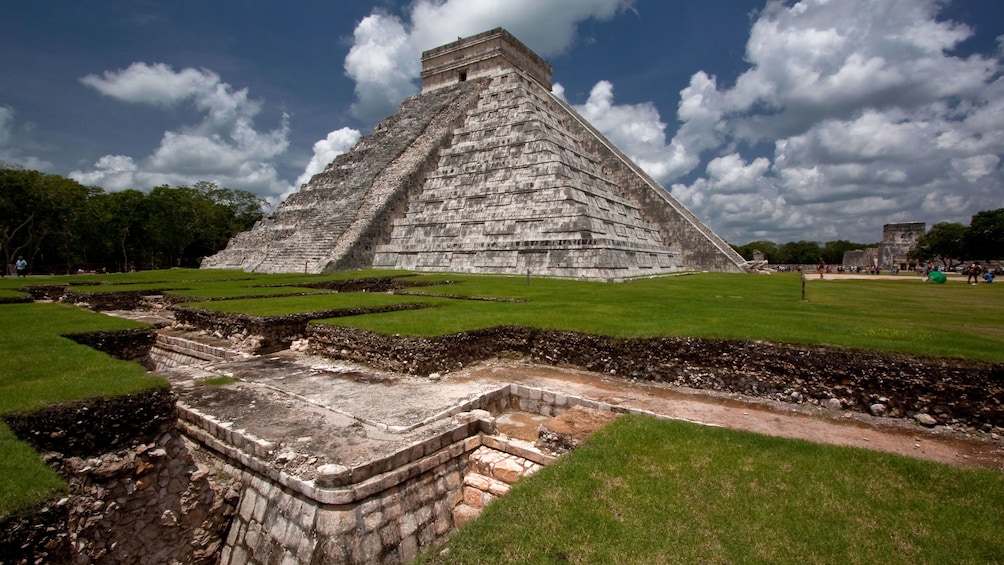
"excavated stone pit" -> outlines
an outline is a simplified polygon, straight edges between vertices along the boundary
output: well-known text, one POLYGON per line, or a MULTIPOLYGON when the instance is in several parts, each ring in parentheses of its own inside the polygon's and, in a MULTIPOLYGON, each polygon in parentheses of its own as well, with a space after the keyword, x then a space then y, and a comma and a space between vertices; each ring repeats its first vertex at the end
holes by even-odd
MULTIPOLYGON (((82 556, 117 559, 136 549, 119 539, 102 538, 100 531, 123 530, 122 523, 148 522, 135 542, 166 541, 157 554, 189 562, 234 562, 279 552, 300 563, 347 550, 344 560, 406 562, 416 551, 477 514, 468 503, 486 504, 509 488, 491 473, 513 480, 549 461, 553 450, 569 449, 613 414, 640 413, 893 452, 960 465, 978 465, 1004 470, 1000 436, 1004 416, 1001 405, 1002 365, 779 344, 675 338, 621 339, 505 326, 437 338, 404 338, 309 323, 313 317, 339 315, 331 312, 265 319, 219 314, 162 303, 158 297, 102 293, 101 306, 142 308, 117 314, 147 320, 161 329, 69 336, 75 340, 125 359, 145 362, 170 380, 173 389, 120 399, 102 399, 6 418, 17 435, 38 447, 78 493, 41 509, 36 519, 10 523, 0 544, 37 547, 34 557, 82 556), (125 500, 157 481, 164 483, 157 496, 130 503, 129 513, 107 502, 108 495, 125 500), (273 504, 312 507, 310 518, 256 512, 273 504), (334 524, 328 534, 343 542, 313 541, 325 531, 321 524, 334 524), (290 532, 290 539, 260 535, 269 530, 290 532), (392 519, 402 504, 418 513, 392 519), (472 419, 457 419, 471 411, 488 410, 472 419), (87 513, 96 507, 105 524, 87 513), (172 535, 157 535, 157 528, 169 528, 172 535)), ((394 285, 379 279, 372 288, 394 291, 394 285)), ((59 298, 58 292, 46 287, 36 295, 59 298)))
MULTIPOLYGON (((259 317, 222 313, 168 304, 174 326, 222 338, 253 355, 285 350, 296 342, 298 350, 332 359, 357 362, 382 371, 420 376, 449 373, 491 359, 518 359, 550 366, 575 368, 632 381, 649 381, 801 405, 816 405, 887 417, 910 418, 923 413, 935 419, 937 424, 980 430, 1004 428, 1004 364, 933 358, 826 347, 802 346, 755 341, 730 341, 689 338, 658 338, 626 339, 515 327, 498 327, 433 338, 384 336, 358 329, 310 324, 313 319, 369 313, 386 310, 344 309, 285 316, 259 317)), ((44 286, 28 289, 36 299, 62 299, 101 311, 127 310, 149 305, 152 291, 99 293, 84 296, 67 291, 66 286, 44 286)), ((156 336, 151 329, 131 332, 68 337, 125 359, 142 360, 156 336)), ((386 277, 326 282, 320 287, 341 291, 395 292, 415 286, 402 278, 386 277)), ((417 307, 408 304, 388 309, 417 307)))
POLYGON ((660 382, 696 389, 718 391, 798 404, 830 403, 833 407, 862 412, 880 412, 895 418, 927 413, 943 424, 956 424, 985 429, 1004 426, 1004 365, 827 348, 744 341, 727 341, 685 338, 621 339, 564 332, 502 327, 428 339, 389 337, 349 328, 314 325, 309 328, 310 351, 327 357, 348 359, 390 371, 422 375, 455 370, 490 358, 524 358, 534 363, 577 368, 627 379, 660 382))

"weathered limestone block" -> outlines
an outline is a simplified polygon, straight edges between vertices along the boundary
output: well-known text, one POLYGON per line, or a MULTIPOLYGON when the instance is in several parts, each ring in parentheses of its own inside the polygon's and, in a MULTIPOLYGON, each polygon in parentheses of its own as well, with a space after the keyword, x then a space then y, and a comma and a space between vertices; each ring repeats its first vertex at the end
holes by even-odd
POLYGON ((405 101, 397 113, 380 124, 351 151, 339 157, 251 230, 233 238, 226 250, 204 260, 203 267, 229 267, 261 272, 318 272, 368 266, 414 270, 512 274, 526 272, 554 276, 604 279, 689 270, 743 271, 745 260, 594 129, 566 103, 551 94, 550 66, 501 28, 423 53, 424 92, 405 101))
MULTIPOLYGON (((148 443, 140 442, 118 447, 113 451, 77 456, 48 453, 46 459, 68 483, 68 496, 54 504, 54 512, 40 514, 49 540, 21 536, 16 547, 8 547, 6 540, 0 541, 3 562, 90 563, 94 562, 156 564, 171 562, 205 564, 216 563, 236 500, 236 491, 228 493, 233 485, 222 483, 210 484, 207 473, 192 457, 185 442, 171 429, 148 443), (57 516, 58 520, 46 521, 46 515, 57 516)), ((4 524, 5 534, 17 532, 18 524, 4 524)))
POLYGON ((461 450, 456 456, 404 481, 378 491, 371 496, 348 504, 327 504, 253 474, 231 467, 228 472, 242 476, 245 487, 220 560, 220 564, 311 563, 407 563, 414 559, 420 549, 442 540, 454 528, 453 509, 460 503, 463 472, 467 465, 467 454, 461 450))

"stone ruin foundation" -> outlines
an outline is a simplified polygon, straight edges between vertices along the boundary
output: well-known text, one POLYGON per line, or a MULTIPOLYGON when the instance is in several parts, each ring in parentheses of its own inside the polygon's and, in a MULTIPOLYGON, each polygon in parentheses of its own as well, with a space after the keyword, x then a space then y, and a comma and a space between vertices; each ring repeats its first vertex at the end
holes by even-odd
POLYGON ((59 405, 26 415, 10 415, 4 419, 17 436, 40 451, 44 459, 69 484, 68 494, 43 505, 33 515, 11 517, 3 526, 0 538, 0 563, 134 563, 138 564, 189 563, 215 563, 236 502, 236 483, 229 481, 210 481, 206 470, 194 461, 190 444, 176 428, 176 396, 167 390, 158 389, 139 394, 59 405))
MULTIPOLYGON (((161 304, 155 310, 128 314, 164 319, 157 329, 72 336, 78 341, 126 359, 143 360, 172 382, 172 390, 56 407, 36 414, 6 418, 15 435, 33 444, 70 484, 70 494, 43 506, 34 516, 14 518, 3 525, 0 552, 9 562, 122 563, 407 563, 423 548, 440 542, 518 480, 546 465, 581 439, 553 424, 580 410, 610 415, 647 412, 545 389, 515 384, 494 385, 467 383, 450 397, 451 373, 491 358, 520 359, 546 365, 580 368, 625 379, 649 380, 779 401, 903 418, 961 429, 999 431, 1004 425, 1001 401, 1004 369, 1000 364, 966 363, 826 348, 677 338, 619 339, 507 326, 424 340, 382 336, 359 330, 309 324, 304 316, 264 321, 161 304), (360 407, 353 404, 359 390, 375 387, 385 402, 360 407), (512 431, 513 413, 531 419, 531 436, 512 431), (406 405, 399 397, 417 402, 406 416, 384 408, 406 405), (422 391, 440 391, 446 400, 425 405, 416 400, 434 396, 422 391), (254 420, 270 406, 288 409, 267 420, 254 420), (202 383, 216 377, 230 377, 234 384, 212 387, 202 383), (316 389, 330 389, 328 397, 312 395, 316 389), (280 424, 290 427, 285 436, 276 431, 280 424)), ((158 297, 102 294, 103 309, 156 305, 158 297)))

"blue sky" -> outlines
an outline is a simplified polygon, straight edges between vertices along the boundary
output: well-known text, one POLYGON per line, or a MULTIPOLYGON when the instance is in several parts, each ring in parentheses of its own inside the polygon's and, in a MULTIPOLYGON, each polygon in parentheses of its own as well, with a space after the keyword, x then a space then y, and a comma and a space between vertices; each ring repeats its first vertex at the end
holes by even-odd
POLYGON ((61 175, 111 191, 209 181, 257 193, 275 205, 417 91, 420 51, 495 27, 504 27, 553 64, 555 90, 729 242, 847 239, 866 243, 880 240, 884 223, 957 221, 967 224, 974 212, 1004 207, 1004 3, 997 0, 554 0, 277 1, 29 0, 6 3, 0 30, 0 160, 61 175))

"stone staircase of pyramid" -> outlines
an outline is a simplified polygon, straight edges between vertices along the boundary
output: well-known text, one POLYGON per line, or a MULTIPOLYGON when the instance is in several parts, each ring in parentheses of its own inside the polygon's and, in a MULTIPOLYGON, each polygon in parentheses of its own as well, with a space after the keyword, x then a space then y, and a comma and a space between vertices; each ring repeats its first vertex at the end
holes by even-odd
POLYGON ((330 251, 329 260, 324 270, 334 270, 372 265, 377 244, 388 239, 394 218, 402 214, 409 200, 421 192, 428 176, 436 166, 443 151, 447 151, 455 129, 459 127, 487 84, 480 81, 457 87, 455 95, 425 126, 422 132, 391 162, 374 178, 356 210, 355 216, 337 243, 330 251))
POLYGON ((237 268, 253 272, 297 272, 318 273, 333 269, 363 266, 371 263, 374 244, 365 238, 375 236, 370 229, 377 213, 393 205, 392 198, 406 199, 408 186, 418 184, 424 179, 418 170, 429 157, 429 152, 446 142, 443 138, 466 108, 480 84, 473 82, 404 101, 398 113, 381 123, 351 151, 338 157, 250 231, 235 236, 224 251, 203 261, 203 268, 237 268))
POLYGON ((396 114, 383 121, 348 153, 340 156, 251 230, 232 239, 226 250, 205 260, 202 266, 240 268, 247 271, 316 273, 365 267, 486 273, 534 273, 555 276, 608 279, 697 270, 743 272, 746 264, 735 251, 550 90, 550 66, 503 30, 494 30, 423 54, 423 93, 407 99, 396 114))

